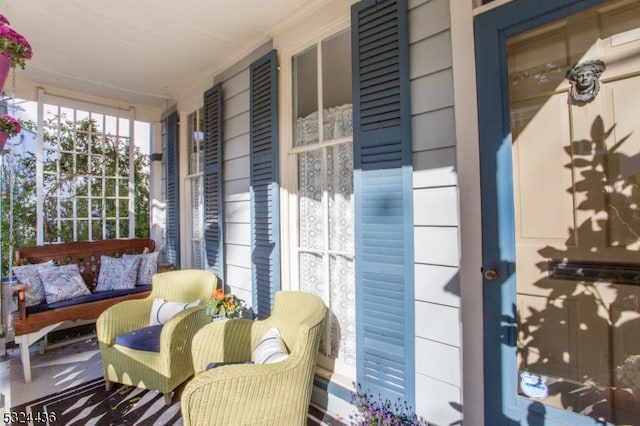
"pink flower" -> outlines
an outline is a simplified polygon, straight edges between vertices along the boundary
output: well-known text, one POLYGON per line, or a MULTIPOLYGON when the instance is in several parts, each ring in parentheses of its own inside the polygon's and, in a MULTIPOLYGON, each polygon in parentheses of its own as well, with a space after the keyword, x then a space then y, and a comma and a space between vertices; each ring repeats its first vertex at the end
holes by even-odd
POLYGON ((15 136, 20 133, 22 128, 21 123, 9 114, 4 114, 0 119, 0 131, 8 133, 11 137, 15 136))
POLYGON ((33 55, 33 52, 30 44, 22 35, 6 25, 9 21, 2 15, 0 15, 0 53, 10 58, 12 67, 19 66, 24 70, 25 64, 25 60, 31 59, 33 55))

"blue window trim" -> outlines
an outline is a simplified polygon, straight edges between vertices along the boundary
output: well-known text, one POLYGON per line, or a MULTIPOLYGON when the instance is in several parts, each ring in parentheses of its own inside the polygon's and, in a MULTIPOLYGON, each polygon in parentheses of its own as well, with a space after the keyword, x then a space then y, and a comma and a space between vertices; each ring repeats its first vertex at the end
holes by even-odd
POLYGON ((595 420, 517 396, 516 327, 515 239, 514 232, 511 142, 508 99, 506 41, 508 37, 601 4, 604 0, 517 0, 477 16, 474 20, 479 133, 480 139, 480 168, 482 192, 483 267, 498 271, 498 280, 483 283, 484 329, 485 424, 506 425, 534 422, 541 425, 548 420, 564 422, 577 425, 591 425, 602 424, 595 420))

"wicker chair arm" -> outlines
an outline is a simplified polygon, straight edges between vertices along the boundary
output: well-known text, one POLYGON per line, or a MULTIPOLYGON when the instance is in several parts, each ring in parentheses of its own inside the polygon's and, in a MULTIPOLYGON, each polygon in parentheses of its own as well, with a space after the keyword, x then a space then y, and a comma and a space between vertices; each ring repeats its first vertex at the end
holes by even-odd
POLYGON ((198 331, 210 321, 205 313, 205 308, 202 306, 197 306, 183 311, 177 314, 164 324, 162 328, 160 339, 161 352, 170 354, 170 358, 177 360, 176 362, 182 362, 189 359, 191 355, 192 338, 198 331))
POLYGON ((181 406, 189 408, 183 410, 183 421, 185 425, 237 425, 241 424, 262 425, 270 425, 293 424, 290 407, 297 404, 298 399, 308 400, 309 384, 307 380, 300 381, 300 376, 305 372, 298 366, 296 367, 297 360, 291 359, 279 363, 255 365, 242 364, 221 366, 197 375, 186 387, 181 398, 181 406))
POLYGON ((124 301, 114 305, 107 309, 98 317, 96 326, 97 332, 98 343, 110 346, 115 344, 115 339, 118 335, 148 326, 152 302, 148 297, 144 299, 140 299, 124 301))
POLYGON ((247 319, 234 319, 230 320, 215 321, 208 324, 198 331, 194 337, 192 345, 192 354, 193 366, 196 374, 206 370, 207 365, 212 362, 242 362, 251 360, 252 352, 252 340, 251 342, 252 329, 255 325, 255 322, 247 319), (229 335, 234 335, 233 339, 228 338, 229 335))

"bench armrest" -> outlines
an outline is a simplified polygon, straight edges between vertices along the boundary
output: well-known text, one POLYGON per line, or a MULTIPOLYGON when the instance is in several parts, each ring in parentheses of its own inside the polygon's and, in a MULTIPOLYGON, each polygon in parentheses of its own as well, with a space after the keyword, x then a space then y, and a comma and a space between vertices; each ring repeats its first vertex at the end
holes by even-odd
POLYGON ((18 284, 11 287, 11 293, 17 293, 17 299, 19 316, 21 320, 26 319, 26 303, 25 294, 27 286, 23 284, 18 284))
POLYGON ((174 264, 172 263, 158 263, 158 271, 159 273, 164 272, 166 272, 174 270, 174 264))

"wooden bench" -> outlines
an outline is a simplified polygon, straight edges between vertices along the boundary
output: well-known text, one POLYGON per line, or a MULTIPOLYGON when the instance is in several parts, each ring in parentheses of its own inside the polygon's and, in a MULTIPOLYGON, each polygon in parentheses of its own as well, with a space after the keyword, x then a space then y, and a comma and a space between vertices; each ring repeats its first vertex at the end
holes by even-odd
MULTIPOLYGON (((101 256, 120 257, 124 254, 140 254, 155 251, 155 241, 144 238, 135 239, 124 239, 102 240, 90 242, 72 242, 19 248, 15 254, 15 265, 44 263, 52 259, 58 265, 77 264, 81 275, 91 294, 48 305, 46 302, 33 306, 26 306, 25 294, 26 286, 19 284, 12 287, 13 292, 17 294, 17 311, 13 313, 13 327, 15 334, 15 342, 20 346, 25 382, 31 383, 31 373, 29 347, 55 329, 69 321, 94 320, 107 308, 119 302, 148 296, 151 290, 151 285, 139 286, 129 290, 115 290, 94 292, 99 277, 101 256)), ((172 269, 172 265, 158 263, 158 273, 172 269)))

